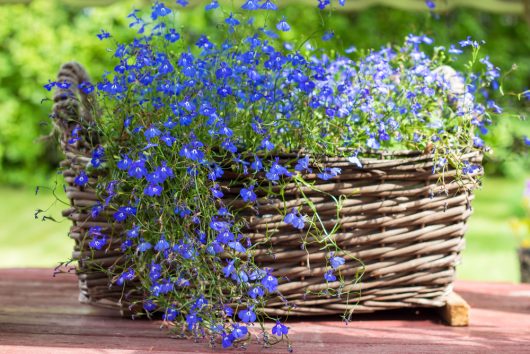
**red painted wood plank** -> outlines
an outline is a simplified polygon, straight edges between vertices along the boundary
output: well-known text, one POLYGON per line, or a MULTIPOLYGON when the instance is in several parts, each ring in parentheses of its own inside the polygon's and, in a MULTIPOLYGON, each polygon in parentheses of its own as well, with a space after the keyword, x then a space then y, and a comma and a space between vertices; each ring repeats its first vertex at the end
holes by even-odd
MULTIPOLYGON (((481 353, 488 351, 519 352, 528 349, 530 344, 530 285, 460 282, 456 282, 456 290, 472 305, 471 326, 467 328, 453 328, 444 326, 432 310, 407 310, 358 315, 347 327, 335 317, 289 320, 294 350, 298 353, 382 353, 386 352, 481 353)), ((172 351, 195 353, 221 351, 209 347, 207 341, 178 340, 170 338, 165 330, 159 330, 160 322, 153 321, 121 319, 115 312, 78 304, 76 278, 70 275, 52 277, 50 269, 0 270, 0 353, 73 353, 101 351, 108 353, 156 352, 165 353, 172 351)), ((286 353, 286 347, 283 343, 269 350, 254 344, 247 349, 245 353, 286 353)))

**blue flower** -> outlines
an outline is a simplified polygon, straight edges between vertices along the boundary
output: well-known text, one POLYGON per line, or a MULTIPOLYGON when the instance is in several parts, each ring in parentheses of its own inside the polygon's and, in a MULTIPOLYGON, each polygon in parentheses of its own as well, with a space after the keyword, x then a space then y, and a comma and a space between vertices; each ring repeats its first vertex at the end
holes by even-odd
POLYGON ((186 321, 188 325, 188 330, 192 330, 194 326, 200 322, 202 322, 202 318, 197 315, 197 313, 193 312, 187 315, 186 316, 186 321))
POLYGON ((158 242, 155 245, 154 249, 159 252, 164 251, 170 248, 170 244, 169 243, 165 238, 163 235, 158 242))
POLYGON ((377 140, 372 134, 369 139, 367 141, 366 145, 371 149, 372 149, 376 150, 380 148, 380 144, 378 140, 377 140))
POLYGON ((318 7, 320 10, 324 10, 329 4, 330 6, 330 0, 318 0, 318 7))
POLYGON ((151 281, 155 281, 159 279, 161 277, 162 269, 161 265, 154 262, 151 262, 151 264, 149 270, 149 277, 151 281))
POLYGON ((234 337, 232 334, 226 335, 228 334, 223 334, 222 337, 222 346, 223 348, 227 348, 231 347, 233 343, 234 337))
POLYGON ((318 177, 323 180, 328 180, 337 176, 341 173, 341 169, 339 168, 333 167, 335 168, 325 168, 321 173, 317 174, 318 177))
POLYGON ((100 250, 106 245, 107 241, 106 237, 104 236, 97 236, 93 238, 89 243, 90 248, 97 250, 100 250))
POLYGON ((256 172, 257 172, 261 171, 264 167, 262 160, 257 156, 256 157, 255 155, 254 160, 251 164, 251 168, 256 172))
POLYGON ((204 145, 199 141, 193 141, 192 143, 184 145, 181 150, 179 155, 187 158, 193 161, 202 161, 204 157, 204 153, 199 149, 204 145))
POLYGON ((334 256, 332 252, 332 256, 330 258, 330 263, 332 268, 335 269, 339 268, 341 266, 345 263, 345 259, 341 257, 337 256, 334 256))
POLYGON ((99 40, 107 39, 105 38, 110 38, 110 33, 102 29, 100 33, 98 35, 97 33, 97 37, 99 38, 99 40))
POLYGON ((156 310, 157 306, 152 300, 145 300, 143 304, 143 309, 144 309, 149 312, 156 310))
POLYGON ((333 31, 326 31, 322 37, 322 40, 327 41, 333 38, 335 34, 334 33, 333 31))
POLYGON ((236 26, 240 24, 240 22, 236 19, 234 18, 232 13, 230 13, 229 17, 225 19, 225 23, 226 23, 231 26, 236 26))
POLYGON ((48 84, 47 84, 43 86, 47 91, 51 91, 51 90, 55 85, 56 87, 56 82, 51 82, 53 81, 48 80, 48 84))
POLYGON ((231 260, 223 269, 224 276, 227 277, 231 276, 235 271, 235 265, 234 267, 235 260, 231 260))
POLYGON ((144 134, 145 138, 149 141, 155 137, 158 137, 161 133, 159 129, 152 125, 147 129, 145 130, 144 134))
POLYGON ((137 238, 139 236, 140 232, 140 226, 136 225, 138 226, 134 226, 132 229, 128 230, 125 232, 127 237, 130 238, 137 238))
POLYGON ((294 169, 297 171, 303 171, 307 170, 311 173, 311 169, 309 167, 309 163, 310 161, 309 156, 305 156, 297 161, 297 163, 294 169))
POLYGON ((348 158, 348 161, 353 164, 357 166, 358 168, 362 168, 362 164, 360 160, 357 156, 352 156, 348 158))
POLYGON ((245 10, 258 10, 260 7, 259 2, 256 0, 247 0, 242 6, 241 8, 245 10))
POLYGON ((252 298, 255 299, 259 297, 263 297, 265 293, 264 292, 263 288, 260 286, 252 286, 254 287, 250 288, 247 294, 252 298))
POLYGON ((483 148, 484 146, 485 145, 483 140, 478 136, 474 136, 473 139, 473 143, 474 147, 479 148, 483 148))
POLYGON ((163 17, 168 15, 172 12, 170 8, 166 7, 163 3, 156 1, 152 8, 151 19, 155 20, 159 17, 163 17))
POLYGON ((92 157, 91 162, 92 166, 96 168, 100 166, 105 153, 105 151, 103 147, 101 146, 99 146, 95 148, 92 153, 92 157))
POLYGON ((278 8, 271 0, 267 0, 261 5, 261 9, 267 10, 271 10, 274 11, 278 9, 278 8))
POLYGON ((241 198, 242 196, 243 201, 248 202, 255 202, 257 198, 257 197, 254 191, 254 185, 252 185, 247 188, 242 188, 240 192, 241 198))
POLYGON ((253 308, 247 308, 249 309, 242 310, 238 312, 238 316, 243 322, 248 323, 252 323, 256 321, 256 315, 253 310, 253 308))
POLYGON ((166 311, 163 316, 163 320, 168 321, 174 321, 178 315, 179 313, 179 311, 173 306, 172 306, 168 308, 167 307, 166 311))
POLYGON ((241 253, 245 253, 246 251, 246 250, 241 244, 239 241, 235 241, 231 242, 228 242, 228 246, 236 251, 241 253))
POLYGON ((173 178, 174 176, 173 170, 169 167, 165 161, 163 161, 160 166, 156 169, 156 172, 160 175, 163 180, 173 178))
POLYGON ((230 242, 234 241, 235 237, 234 234, 227 229, 225 229, 218 234, 216 238, 217 241, 223 244, 227 244, 230 242))
POLYGON ((279 336, 287 335, 288 333, 288 327, 284 325, 279 321, 278 320, 274 326, 273 326, 272 330, 272 334, 279 336))
POLYGON ((437 6, 436 5, 434 1, 430 0, 425 0, 425 3, 428 8, 432 10, 433 9, 437 6))
POLYGON ((75 177, 74 182, 76 185, 81 186, 85 186, 89 181, 89 179, 85 172, 86 171, 81 171, 77 177, 75 177))
MULTIPOLYGON (((232 74, 233 71, 232 70, 225 62, 223 62, 220 64, 220 68, 216 70, 216 75, 217 79, 222 79, 229 78, 232 74)), ((201 114, 204 114, 203 112, 205 111, 204 107, 201 111, 201 114)), ((209 113, 211 114, 205 114, 206 115, 210 115, 212 114, 210 112, 206 112, 209 113)), ((211 110, 210 106, 207 107, 211 110)))
POLYGON ((129 155, 122 155, 122 159, 117 162, 117 168, 121 170, 128 170, 132 163, 132 160, 127 156, 129 155))
POLYGON ((329 282, 336 281, 336 276, 334 275, 332 270, 329 270, 325 272, 324 276, 325 280, 329 282))
POLYGON ((188 241, 181 240, 173 247, 173 251, 177 252, 181 257, 185 259, 192 260, 196 258, 197 256, 197 251, 193 245, 188 241))
POLYGON ((277 181, 279 180, 281 176, 291 177, 292 175, 286 168, 279 164, 278 159, 272 164, 272 165, 268 172, 266 174, 266 178, 271 181, 277 181))
POLYGON ((144 252, 151 249, 152 247, 151 243, 150 243, 146 241, 142 240, 142 241, 138 246, 138 251, 140 252, 144 252))
POLYGON ((463 40, 459 42, 460 46, 462 47, 471 46, 476 48, 480 46, 479 45, 477 41, 473 41, 471 38, 471 36, 468 36, 466 40, 463 40))
POLYGON ((92 218, 96 218, 102 212, 104 208, 101 204, 102 203, 98 202, 93 206, 92 206, 91 210, 91 214, 92 218))
POLYGON ((163 190, 163 187, 159 185, 155 184, 149 184, 144 190, 144 194, 151 197, 158 196, 160 196, 163 190))
POLYGON ((133 280, 135 276, 135 271, 131 268, 128 269, 128 270, 122 273, 119 277, 116 282, 116 284, 120 286, 124 284, 124 282, 128 280, 129 281, 133 280))
POLYGON ((233 330, 231 333, 231 337, 232 335, 234 339, 238 339, 244 337, 248 332, 248 328, 245 326, 237 324, 233 324, 233 330))
POLYGON ((147 173, 147 169, 145 167, 145 160, 138 160, 131 163, 131 164, 128 170, 128 175, 134 178, 139 179, 143 178, 147 173))
POLYGON ((280 31, 286 32, 290 30, 290 27, 285 18, 286 17, 282 17, 282 19, 277 23, 276 28, 280 31))
POLYGON ((212 1, 208 4, 205 6, 205 10, 208 11, 215 9, 219 7, 219 4, 217 0, 214 0, 212 1))
POLYGON ((284 222, 291 225, 296 228, 300 230, 304 229, 304 222, 305 224, 304 217, 294 208, 293 208, 290 213, 287 214, 284 218, 284 222))
POLYGON ((271 138, 269 137, 267 137, 263 139, 261 143, 260 148, 267 150, 265 151, 270 151, 274 149, 275 146, 274 145, 269 139, 271 138))
POLYGON ((266 290, 271 293, 277 290, 278 280, 276 277, 269 273, 267 273, 267 275, 261 280, 261 284, 265 287, 266 290))

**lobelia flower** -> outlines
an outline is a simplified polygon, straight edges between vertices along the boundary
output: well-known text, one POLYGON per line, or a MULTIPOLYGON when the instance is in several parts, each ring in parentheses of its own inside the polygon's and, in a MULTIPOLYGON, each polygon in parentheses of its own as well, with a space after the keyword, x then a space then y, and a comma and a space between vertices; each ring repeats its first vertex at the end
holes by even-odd
POLYGON ((339 168, 333 167, 335 168, 325 168, 322 172, 317 174, 317 178, 318 177, 323 180, 328 180, 337 176, 341 173, 341 169, 339 168))
POLYGON ((86 171, 81 171, 78 176, 75 177, 74 182, 77 186, 85 186, 89 181, 89 179, 85 172, 86 171))
POLYGON ((288 333, 288 327, 284 325, 279 321, 276 321, 276 324, 273 326, 271 331, 273 335, 280 336, 287 335, 288 333))
POLYGON ((287 214, 284 218, 284 222, 291 225, 296 228, 301 230, 304 228, 305 220, 304 222, 304 217, 295 209, 297 208, 293 208, 290 213, 287 214))
POLYGON ((241 7, 242 9, 247 10, 258 10, 260 7, 259 2, 256 0, 247 0, 241 7))
POLYGON ((174 306, 170 306, 172 307, 167 308, 165 313, 163 315, 163 320, 166 321, 174 321, 179 314, 179 312, 174 306))
POLYGON ((116 284, 121 286, 122 285, 126 282, 124 281, 130 281, 134 279, 135 277, 135 271, 131 268, 128 269, 128 270, 122 273, 116 282, 116 284))
POLYGON ((334 269, 336 269, 345 264, 345 259, 341 257, 337 256, 334 256, 334 253, 332 252, 329 260, 330 260, 331 267, 334 269))
POLYGON ((278 283, 278 279, 269 272, 268 272, 265 277, 261 280, 261 283, 269 293, 275 292, 277 288, 278 283))
POLYGON ((256 315, 253 310, 253 308, 247 308, 249 309, 242 310, 238 312, 238 317, 245 323, 252 323, 256 321, 256 315))
POLYGON ((278 23, 276 26, 276 28, 280 31, 286 32, 290 30, 290 27, 286 20, 284 16, 282 16, 282 18, 278 23))
POLYGON ((329 282, 336 281, 336 276, 334 275, 332 270, 327 270, 324 275, 324 279, 329 282))
POLYGON ((159 196, 162 194, 163 188, 162 186, 155 184, 149 184, 144 190, 144 194, 148 196, 153 197, 159 196))
POLYGON ((261 9, 268 10, 276 11, 278 8, 271 0, 267 0, 261 5, 261 9))
POLYGON ((246 188, 242 188, 240 192, 240 194, 244 202, 255 202, 257 198, 257 197, 254 191, 254 185, 251 185, 246 188))
POLYGON ((244 337, 248 332, 248 328, 245 326, 238 324, 233 324, 233 332, 232 330, 231 335, 234 339, 238 339, 244 337))
POLYGON ((164 235, 162 235, 160 239, 155 245, 154 249, 159 252, 164 251, 170 248, 170 244, 167 241, 164 235))
POLYGON ((143 304, 143 309, 144 309, 149 312, 151 312, 157 309, 157 305, 151 300, 145 300, 143 304))
POLYGON ((309 166, 309 161, 310 163, 309 156, 305 156, 305 157, 298 160, 296 165, 295 168, 296 171, 301 171, 299 172, 307 171, 311 174, 312 170, 309 166))
POLYGON ((208 11, 215 9, 219 7, 219 4, 217 0, 214 0, 212 1, 208 4, 205 6, 205 10, 208 11))
POLYGON ((262 297, 266 294, 261 286, 254 286, 249 289, 248 294, 251 298, 255 299, 259 297, 262 297))

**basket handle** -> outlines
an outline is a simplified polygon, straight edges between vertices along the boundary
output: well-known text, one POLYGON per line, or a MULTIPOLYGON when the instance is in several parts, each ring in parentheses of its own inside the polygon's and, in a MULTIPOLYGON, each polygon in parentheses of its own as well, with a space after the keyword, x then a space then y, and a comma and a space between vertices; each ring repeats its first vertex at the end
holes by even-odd
POLYGON ((72 131, 78 126, 82 127, 79 133, 80 140, 84 140, 88 138, 86 129, 94 123, 93 114, 95 107, 95 98, 93 93, 87 94, 79 88, 80 84, 89 82, 90 78, 84 68, 78 62, 69 62, 62 65, 59 71, 57 78, 58 83, 54 92, 54 98, 53 113, 55 125, 61 134, 61 144, 64 150, 66 142, 72 137, 72 131), (70 84, 63 88, 63 83, 70 84))

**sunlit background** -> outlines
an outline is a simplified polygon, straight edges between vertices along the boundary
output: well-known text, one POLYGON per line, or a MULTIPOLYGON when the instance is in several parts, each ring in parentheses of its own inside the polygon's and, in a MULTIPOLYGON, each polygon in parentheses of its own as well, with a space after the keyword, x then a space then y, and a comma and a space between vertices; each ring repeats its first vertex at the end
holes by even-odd
MULTIPOLYGON (((104 28, 120 39, 130 38, 134 33, 127 30, 128 22, 125 16, 132 9, 150 7, 150 1, 72 0, 0 0, 0 267, 54 267, 59 261, 67 261, 74 243, 67 237, 69 222, 61 218, 60 212, 65 206, 60 200, 65 201, 60 176, 54 172, 61 158, 48 116, 51 105, 43 85, 54 79, 60 64, 73 60, 83 63, 94 79, 100 77, 105 70, 115 65, 107 51, 108 42, 101 43, 95 35, 104 28), (43 215, 52 216, 53 220, 42 220, 43 215), (46 211, 35 216, 38 208, 46 211)), ((286 6, 292 29, 290 36, 321 36, 318 29, 309 25, 323 21, 336 32, 334 40, 324 45, 340 51, 355 45, 360 53, 362 48, 376 48, 389 43, 400 43, 408 33, 424 33, 435 39, 435 45, 447 46, 469 36, 486 42, 482 49, 506 75, 503 79, 504 96, 496 99, 506 109, 489 142, 496 154, 486 157, 483 188, 477 192, 467 235, 467 247, 457 274, 463 279, 519 282, 519 266, 516 251, 521 241, 515 237, 513 229, 514 220, 524 218, 523 197, 526 179, 530 178, 530 160, 522 136, 530 136, 530 123, 524 120, 529 110, 528 100, 511 95, 530 89, 530 11, 528 1, 484 0, 436 1, 436 11, 430 11, 423 0, 390 1, 348 0, 344 9, 320 18, 314 0, 297 1, 281 0, 281 4, 286 6)), ((214 20, 202 10, 204 2, 191 0, 191 8, 181 12, 177 17, 185 29, 197 35, 204 33, 215 36, 214 20)))

